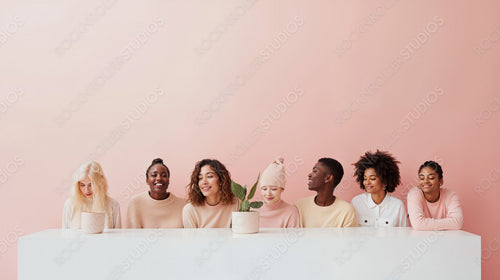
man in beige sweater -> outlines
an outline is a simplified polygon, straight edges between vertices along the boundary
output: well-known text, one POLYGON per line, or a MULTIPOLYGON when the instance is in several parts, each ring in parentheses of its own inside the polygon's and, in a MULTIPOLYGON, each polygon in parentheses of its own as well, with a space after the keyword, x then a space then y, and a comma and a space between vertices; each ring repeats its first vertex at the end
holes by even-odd
POLYGON ((337 160, 330 158, 321 158, 314 166, 311 173, 308 176, 308 186, 309 190, 316 191, 316 195, 301 199, 295 203, 300 213, 300 227, 356 227, 357 223, 356 212, 353 206, 349 203, 333 195, 334 189, 340 182, 344 173, 342 165, 337 160))

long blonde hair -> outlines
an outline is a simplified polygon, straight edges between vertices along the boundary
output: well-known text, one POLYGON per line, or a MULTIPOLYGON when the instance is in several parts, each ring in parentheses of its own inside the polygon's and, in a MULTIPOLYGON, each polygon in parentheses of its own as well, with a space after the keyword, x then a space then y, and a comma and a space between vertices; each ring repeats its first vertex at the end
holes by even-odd
POLYGON ((107 198, 108 184, 102 168, 99 163, 94 161, 90 161, 80 166, 75 172, 73 176, 73 183, 72 187, 71 196, 76 211, 81 212, 82 210, 96 212, 104 212, 107 198), (90 180, 93 192, 92 207, 91 209, 87 209, 85 205, 86 198, 80 189, 79 182, 86 178, 87 176, 90 180))

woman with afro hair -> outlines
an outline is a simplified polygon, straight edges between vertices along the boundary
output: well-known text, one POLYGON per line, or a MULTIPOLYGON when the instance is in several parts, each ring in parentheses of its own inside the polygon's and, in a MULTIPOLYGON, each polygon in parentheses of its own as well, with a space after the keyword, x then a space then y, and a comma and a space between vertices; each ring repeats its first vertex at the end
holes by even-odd
POLYGON ((375 153, 371 152, 367 152, 354 164, 355 168, 354 176, 359 184, 361 189, 367 192, 353 198, 351 202, 357 212, 358 224, 362 226, 383 227, 381 226, 398 227, 407 227, 407 215, 405 207, 402 201, 389 194, 395 191, 396 187, 401 183, 398 162, 390 153, 377 150, 375 153))

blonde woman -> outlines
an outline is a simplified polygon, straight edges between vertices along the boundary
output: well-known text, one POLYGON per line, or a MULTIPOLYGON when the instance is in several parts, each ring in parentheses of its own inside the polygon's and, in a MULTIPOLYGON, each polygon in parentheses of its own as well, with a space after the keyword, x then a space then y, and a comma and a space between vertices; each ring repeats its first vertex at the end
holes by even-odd
POLYGON ((81 228, 80 219, 82 212, 106 212, 105 224, 105 228, 121 228, 120 215, 120 210, 119 203, 107 195, 108 187, 106 178, 100 164, 94 161, 90 161, 80 166, 73 176, 73 181, 70 198, 68 198, 64 204, 62 222, 62 228, 66 228, 77 229, 81 228))

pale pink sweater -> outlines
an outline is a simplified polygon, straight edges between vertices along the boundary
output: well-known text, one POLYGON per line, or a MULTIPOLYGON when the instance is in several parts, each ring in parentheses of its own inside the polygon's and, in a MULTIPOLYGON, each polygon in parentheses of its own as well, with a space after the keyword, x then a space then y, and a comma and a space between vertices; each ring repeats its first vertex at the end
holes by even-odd
POLYGON ((269 205, 265 204, 259 209, 256 210, 260 212, 260 228, 280 228, 299 227, 300 222, 299 213, 297 207, 293 205, 289 204, 282 200, 276 202, 269 205))
POLYGON ((438 201, 433 203, 428 202, 419 188, 415 187, 409 191, 407 198, 407 203, 409 216, 412 227, 417 230, 458 230, 462 228, 463 222, 463 216, 462 211, 458 197, 454 191, 444 188, 440 188, 440 197, 438 201))
POLYGON ((217 205, 213 206, 206 204, 199 206, 195 206, 190 203, 186 204, 183 209, 182 213, 182 217, 184 228, 231 228, 232 212, 237 211, 239 206, 237 200, 232 204, 228 205, 223 205, 220 203, 217 205))

